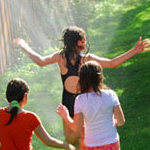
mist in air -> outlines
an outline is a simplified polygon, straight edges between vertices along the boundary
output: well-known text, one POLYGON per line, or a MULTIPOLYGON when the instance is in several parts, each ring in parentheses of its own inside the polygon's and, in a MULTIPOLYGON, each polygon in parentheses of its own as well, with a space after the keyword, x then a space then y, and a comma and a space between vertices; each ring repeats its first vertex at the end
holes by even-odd
MULTIPOLYGON (((14 38, 20 37, 26 40, 33 49, 38 53, 42 55, 48 55, 58 50, 61 46, 61 42, 60 42, 62 31, 65 28, 69 26, 77 26, 82 28, 86 31, 87 35, 87 39, 91 44, 90 52, 96 54, 98 50, 102 55, 108 52, 118 26, 115 23, 112 29, 105 28, 105 22, 111 22, 110 18, 99 19, 105 14, 112 16, 115 11, 123 7, 123 1, 121 5, 115 0, 106 8, 104 4, 108 3, 104 0, 0 0, 0 47, 0 107, 6 106, 7 102, 5 98, 5 90, 8 82, 13 78, 18 77, 22 78, 27 81, 30 87, 29 98, 28 103, 25 107, 25 109, 32 111, 38 114, 43 123, 50 132, 58 135, 62 136, 62 127, 61 118, 55 113, 57 105, 61 102, 62 92, 62 86, 59 68, 56 64, 48 65, 41 68, 31 61, 27 55, 19 48, 13 46, 12 42, 14 38), (97 16, 97 24, 92 25, 92 15, 99 9, 97 16), (100 27, 98 31, 94 29, 100 27)), ((118 22, 121 21, 121 13, 118 17, 118 22)))
POLYGON ((87 1, 52 0, 10 0, 9 0, 0 0, 0 9, 1 13, 0 18, 1 21, 0 26, 0 79, 0 107, 7 106, 7 101, 5 98, 5 90, 8 82, 13 78, 18 77, 22 78, 28 82, 30 89, 28 102, 24 109, 32 111, 38 114, 43 123, 52 135, 54 131, 54 133, 62 136, 62 127, 61 118, 55 113, 57 105, 61 102, 62 92, 62 86, 59 68, 58 68, 57 64, 49 65, 41 68, 34 63, 29 58, 20 48, 13 46, 12 42, 14 38, 20 37, 26 40, 33 49, 38 53, 42 55, 48 55, 58 50, 61 46, 61 42, 60 42, 62 31, 65 28, 69 26, 77 26, 81 27, 85 30, 87 30, 88 26, 87 24, 88 18, 93 10, 93 2, 87 1))

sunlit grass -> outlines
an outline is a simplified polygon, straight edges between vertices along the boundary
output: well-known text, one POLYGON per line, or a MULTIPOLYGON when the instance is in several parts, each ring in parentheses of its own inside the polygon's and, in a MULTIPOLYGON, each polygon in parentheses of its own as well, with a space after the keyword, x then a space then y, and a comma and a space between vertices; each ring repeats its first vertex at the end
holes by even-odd
MULTIPOLYGON (((150 107, 150 96, 149 92, 150 86, 150 52, 144 52, 135 56, 118 67, 113 69, 104 69, 105 83, 111 88, 115 90, 118 95, 126 117, 126 124, 118 129, 120 135, 122 150, 140 150, 138 149, 148 150, 150 146, 148 139, 150 139, 150 120, 148 119, 150 112, 149 105, 150 107)), ((150 37, 150 32, 149 28, 150 22, 150 3, 140 4, 133 4, 137 1, 132 2, 132 6, 120 2, 109 0, 107 1, 102 1, 103 5, 97 1, 95 4, 95 10, 92 18, 89 18, 89 25, 87 30, 91 45, 90 52, 100 56, 104 56, 110 58, 112 58, 119 55, 133 47, 141 35, 150 37)), ((5 75, 0 78, 0 106, 6 106, 5 93, 6 84, 14 77, 21 77, 28 81, 30 86, 29 101, 25 108, 35 112, 38 114, 49 133, 55 137, 64 140, 62 125, 62 121, 57 115, 55 111, 56 107, 61 101, 61 95, 62 87, 59 70, 57 65, 47 66, 40 68, 25 56, 21 53, 22 62, 12 70, 8 70, 5 75)), ((40 142, 38 138, 34 135, 32 142, 34 149, 43 150, 53 149, 45 146, 40 142)), ((44 55, 48 55, 54 51, 52 47, 43 52, 44 55)))

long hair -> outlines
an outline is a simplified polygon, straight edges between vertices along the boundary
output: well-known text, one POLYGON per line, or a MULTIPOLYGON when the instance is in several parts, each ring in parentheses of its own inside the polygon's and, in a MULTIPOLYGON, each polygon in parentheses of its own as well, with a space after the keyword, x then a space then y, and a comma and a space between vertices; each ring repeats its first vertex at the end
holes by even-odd
POLYGON ((79 83, 80 91, 81 93, 85 93, 89 91, 90 88, 93 88, 94 92, 100 93, 100 89, 105 88, 107 88, 107 86, 103 84, 103 77, 102 68, 97 62, 93 61, 87 61, 89 62, 85 62, 81 67, 79 73, 79 83))
MULTIPOLYGON (((63 47, 61 49, 61 54, 67 54, 71 56, 75 54, 77 54, 77 42, 80 40, 84 39, 86 36, 86 35, 85 31, 81 28, 74 26, 70 26, 72 27, 65 28, 63 31, 61 40, 63 43, 63 47)), ((85 53, 88 53, 89 49, 90 48, 86 48, 85 53)))
MULTIPOLYGON (((15 78, 13 79, 8 83, 6 91, 6 97, 8 102, 10 103, 14 100, 15 100, 19 103, 23 100, 24 94, 27 92, 29 92, 29 87, 27 83, 22 79, 18 78, 15 78)), ((12 107, 9 113, 11 114, 10 118, 6 124, 7 125, 11 124, 12 120, 13 122, 14 117, 16 117, 19 109, 18 107, 12 107)))

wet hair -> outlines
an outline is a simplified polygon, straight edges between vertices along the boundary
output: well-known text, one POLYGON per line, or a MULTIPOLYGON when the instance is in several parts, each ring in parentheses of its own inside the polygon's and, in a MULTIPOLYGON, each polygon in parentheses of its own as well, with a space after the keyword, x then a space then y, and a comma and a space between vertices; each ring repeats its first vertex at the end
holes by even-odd
MULTIPOLYGON (((86 36, 86 35, 85 31, 81 28, 74 26, 70 26, 72 27, 65 28, 63 31, 61 41, 62 39, 64 46, 63 44, 62 51, 61 50, 62 54, 65 53, 71 53, 69 54, 73 53, 77 53, 76 48, 77 50, 77 42, 80 40, 84 39, 86 36)), ((85 50, 88 51, 88 50, 89 49, 85 50)), ((86 51, 85 53, 87 53, 86 51)))
POLYGON ((92 88, 93 88, 94 92, 99 93, 100 93, 100 89, 104 88, 108 88, 107 86, 103 84, 103 77, 102 68, 97 62, 93 61, 87 61, 89 62, 85 62, 81 67, 79 73, 79 83, 80 91, 81 93, 85 93, 89 92, 89 89, 92 88))
MULTIPOLYGON (((23 100, 24 94, 29 92, 29 87, 27 83, 23 79, 19 78, 15 78, 13 79, 8 83, 6 91, 6 97, 8 102, 10 103, 14 100, 18 102, 19 103, 23 100)), ((18 107, 12 107, 9 113, 11 114, 11 116, 7 123, 5 124, 7 125, 11 124, 12 120, 13 122, 14 117, 16 117, 19 109, 18 107)))

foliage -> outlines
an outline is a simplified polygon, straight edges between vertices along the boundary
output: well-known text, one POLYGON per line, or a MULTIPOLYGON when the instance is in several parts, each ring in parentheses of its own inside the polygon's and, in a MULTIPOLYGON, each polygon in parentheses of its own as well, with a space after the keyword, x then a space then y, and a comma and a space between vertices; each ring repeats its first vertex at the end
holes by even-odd
MULTIPOLYGON (((116 0, 94 0, 90 1, 75 0, 68 3, 76 23, 84 27, 87 31, 88 37, 91 43, 91 52, 97 55, 112 58, 126 51, 130 48, 133 47, 140 36, 146 37, 150 37, 149 25, 150 21, 150 1, 134 0, 124 1, 116 0), (78 13, 74 10, 78 7, 78 13), (81 16, 77 15, 80 11, 81 16), (81 23, 83 19, 85 22, 81 23), (91 15, 92 11, 93 18, 91 15)), ((149 128, 150 121, 148 118, 148 114, 150 114, 150 96, 149 92, 150 86, 150 79, 149 81, 150 74, 149 69, 150 71, 150 52, 144 52, 135 56, 118 67, 113 69, 104 69, 105 83, 117 92, 126 117, 126 124, 118 129, 121 141, 121 146, 123 150, 137 150, 139 149, 148 150, 150 146, 148 139, 150 139, 150 126, 149 128)), ((15 77, 20 77, 26 80, 30 86, 30 97, 26 108, 35 112, 39 115, 45 127, 51 135, 60 139, 64 140, 61 119, 55 114, 55 109, 60 101, 61 103, 61 95, 62 87, 59 72, 57 65, 46 66, 42 68, 40 68, 29 60, 22 52, 18 57, 21 59, 18 64, 13 66, 13 69, 8 70, 5 75, 0 77, 0 106, 6 106, 5 95, 5 88, 9 80, 15 77)), ((35 149, 43 150, 52 149, 44 146, 34 135, 32 143, 35 149)), ((54 48, 49 48, 42 53, 45 55, 52 53, 53 49, 54 48)))
MULTIPOLYGON (((8 70, 4 76, 1 76, 0 81, 1 85, 0 90, 0 106, 6 106, 7 103, 5 99, 5 90, 8 82, 13 78, 18 77, 22 78, 28 82, 30 87, 29 98, 28 103, 25 107, 25 109, 35 112, 40 118, 45 127, 50 134, 55 137, 60 137, 58 138, 64 140, 63 135, 62 123, 60 117, 57 116, 55 111, 57 106, 61 101, 61 93, 62 87, 59 75, 58 69, 56 64, 51 66, 50 68, 49 66, 42 68, 38 67, 37 65, 32 62, 22 66, 22 63, 19 67, 18 63, 16 66, 14 64, 14 70, 8 70)), ((33 146, 37 149, 48 149, 41 142, 37 142, 40 140, 34 136, 33 137, 33 146)))
MULTIPOLYGON (((104 73, 106 77, 105 81, 110 87, 116 91, 119 96, 126 118, 126 124, 122 127, 118 129, 120 135, 121 141, 121 145, 122 149, 126 150, 128 149, 132 150, 141 149, 149 149, 149 144, 148 140, 146 140, 150 138, 150 130, 149 126, 150 122, 147 114, 150 114, 149 106, 150 104, 150 96, 149 91, 150 85, 149 78, 150 74, 149 69, 149 60, 150 52, 145 52, 135 56, 118 67, 114 69, 104 69, 104 73)), ((91 39, 92 50, 95 54, 102 55, 106 57, 112 58, 124 52, 135 45, 135 43, 141 35, 144 39, 146 37, 150 37, 149 27, 150 19, 149 15, 150 11, 149 6, 150 6, 150 2, 145 2, 144 4, 139 3, 138 5, 125 5, 111 5, 108 3, 109 7, 113 7, 112 12, 108 12, 103 14, 101 9, 98 7, 101 3, 96 4, 97 11, 95 11, 95 16, 91 21, 91 26, 88 31, 91 39)))

